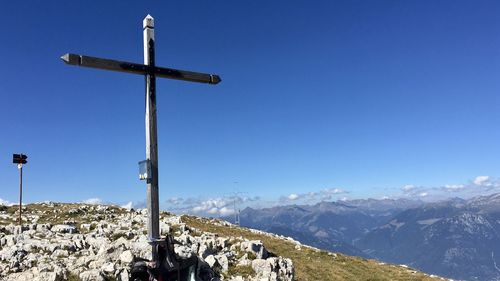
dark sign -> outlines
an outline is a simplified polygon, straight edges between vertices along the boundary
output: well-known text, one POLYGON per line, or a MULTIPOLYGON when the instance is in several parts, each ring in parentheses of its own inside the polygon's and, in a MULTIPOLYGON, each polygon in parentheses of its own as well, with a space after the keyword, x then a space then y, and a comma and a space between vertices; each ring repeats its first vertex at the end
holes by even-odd
POLYGON ((27 156, 23 154, 13 154, 13 163, 18 164, 26 164, 27 162, 27 156))

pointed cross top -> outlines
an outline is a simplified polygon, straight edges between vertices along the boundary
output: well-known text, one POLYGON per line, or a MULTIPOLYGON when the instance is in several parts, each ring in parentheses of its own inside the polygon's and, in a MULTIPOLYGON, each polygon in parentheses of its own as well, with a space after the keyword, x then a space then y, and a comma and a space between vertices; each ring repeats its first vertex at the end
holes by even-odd
POLYGON ((143 23, 143 28, 154 28, 154 18, 150 15, 149 14, 144 18, 143 23))
POLYGON ((60 57, 66 64, 77 65, 81 64, 80 63, 80 56, 72 54, 67 53, 60 57))

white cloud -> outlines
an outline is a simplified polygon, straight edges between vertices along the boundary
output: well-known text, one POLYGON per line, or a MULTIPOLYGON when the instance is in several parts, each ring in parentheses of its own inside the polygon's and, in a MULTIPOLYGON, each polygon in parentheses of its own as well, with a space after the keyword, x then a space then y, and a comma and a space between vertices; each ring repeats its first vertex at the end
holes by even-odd
MULTIPOLYGON (((401 190, 405 196, 412 197, 425 197, 429 195, 429 190, 430 192, 431 188, 428 188, 409 184, 402 187, 401 190)), ((389 198, 386 195, 387 199, 389 198)))
POLYGON ((177 205, 181 204, 184 200, 182 198, 176 197, 172 197, 167 200, 168 203, 173 205, 177 205))
POLYGON ((409 192, 417 188, 415 185, 406 185, 401 188, 404 192, 409 192))
POLYGON ((13 203, 8 201, 1 198, 0 199, 0 205, 9 206, 11 206, 15 204, 13 203))
POLYGON ((247 196, 233 195, 232 196, 212 198, 206 198, 194 197, 184 198, 174 197, 169 199, 165 202, 167 210, 178 213, 190 213, 200 215, 208 215, 212 216, 219 215, 224 216, 228 213, 234 213, 235 204, 237 209, 242 209, 254 202, 260 202, 262 199, 258 196, 251 197, 247 196))
POLYGON ((477 187, 479 187, 485 191, 500 190, 500 180, 499 178, 495 178, 488 176, 478 176, 473 180, 473 184, 477 187))
POLYGON ((347 191, 337 188, 330 188, 328 189, 324 189, 319 192, 319 193, 321 196, 321 200, 332 200, 334 197, 334 195, 343 194, 349 193, 347 191))
MULTIPOLYGON (((327 188, 323 190, 300 193, 292 193, 276 198, 271 198, 263 200, 259 197, 241 197, 236 195, 227 197, 209 198, 194 197, 182 198, 174 197, 169 199, 165 202, 169 211, 173 211, 179 213, 193 213, 193 214, 214 216, 218 215, 223 216, 227 216, 234 214, 235 210, 242 209, 247 206, 260 208, 291 204, 315 204, 321 201, 340 200, 348 200, 346 196, 350 192, 340 188, 327 188)), ((434 186, 425 186, 409 184, 402 186, 399 194, 387 194, 381 199, 402 198, 409 198, 425 200, 432 200, 449 197, 452 191, 454 196, 469 197, 479 194, 484 194, 487 192, 496 192, 500 191, 500 178, 496 178, 488 176, 479 176, 463 184, 453 184, 434 186)))
POLYGON ((199 202, 199 203, 192 207, 191 211, 195 213, 207 213, 213 215, 222 215, 222 212, 226 212, 228 211, 224 208, 230 204, 231 204, 235 201, 229 199, 223 198, 217 198, 213 199, 209 199, 204 201, 199 202))
POLYGON ((347 191, 337 188, 328 188, 330 189, 325 189, 320 192, 323 194, 327 194, 331 195, 336 194, 341 194, 348 193, 347 191))
POLYGON ((210 209, 207 211, 209 214, 218 214, 219 210, 218 208, 214 207, 210 209))
POLYGON ((478 176, 474 179, 473 183, 476 185, 480 185, 478 186, 482 185, 490 180, 490 177, 488 176, 478 176))
POLYGON ((230 208, 224 207, 220 209, 219 212, 222 216, 227 216, 235 214, 235 210, 230 208))
POLYGON ((121 207, 129 210, 133 208, 133 204, 131 201, 126 204, 121 206, 121 207))
POLYGON ((478 176, 464 184, 450 184, 432 187, 410 185, 406 185, 401 188, 404 196, 413 197, 441 198, 446 198, 451 195, 448 193, 455 193, 455 196, 459 196, 465 198, 469 198, 475 195, 484 195, 488 193, 500 191, 500 179, 488 176, 478 176))
POLYGON ((349 193, 346 191, 341 189, 336 188, 332 189, 326 191, 332 194, 338 194, 349 193))
POLYGON ((460 184, 458 184, 453 185, 446 185, 442 188, 446 191, 451 192, 458 192, 463 190, 467 188, 467 185, 460 184))
POLYGON ((293 201, 300 201, 305 204, 312 204, 316 203, 320 201, 326 201, 333 200, 336 195, 345 194, 349 193, 349 192, 339 188, 327 188, 317 192, 313 192, 303 193, 299 194, 293 193, 287 196, 283 196, 279 198, 278 202, 282 204, 287 204, 293 201))
POLYGON ((466 192, 470 194, 479 194, 483 195, 487 192, 498 191, 500 190, 500 181, 498 178, 494 178, 489 176, 477 176, 477 177, 465 184, 461 184, 445 185, 440 189, 447 192, 466 192))
POLYGON ((93 204, 95 205, 102 204, 102 200, 99 198, 88 198, 90 199, 83 200, 82 203, 89 204, 93 204))

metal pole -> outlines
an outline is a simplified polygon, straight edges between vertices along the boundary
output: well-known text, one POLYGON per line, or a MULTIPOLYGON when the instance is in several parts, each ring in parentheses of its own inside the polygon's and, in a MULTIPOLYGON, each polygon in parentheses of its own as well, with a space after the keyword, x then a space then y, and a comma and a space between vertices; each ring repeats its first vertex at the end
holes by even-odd
MULTIPOLYGON (((157 130, 156 98, 155 73, 149 73, 145 75, 146 83, 145 125, 146 131, 146 159, 150 160, 151 166, 151 179, 147 183, 147 197, 148 219, 148 233, 152 249, 152 260, 157 262, 158 258, 156 247, 157 242, 160 238, 159 223, 158 172, 157 130)), ((154 19, 149 15, 143 20, 144 64, 154 67, 155 65, 154 19)))
POLYGON ((237 213, 236 208, 236 197, 233 198, 233 202, 234 206, 233 204, 234 211, 235 213, 234 212, 235 220, 235 225, 239 224, 238 223, 237 213))
POLYGON ((23 169, 21 168, 23 167, 22 164, 19 164, 20 168, 19 167, 20 173, 20 190, 19 207, 19 218, 20 234, 22 231, 22 173, 23 169))

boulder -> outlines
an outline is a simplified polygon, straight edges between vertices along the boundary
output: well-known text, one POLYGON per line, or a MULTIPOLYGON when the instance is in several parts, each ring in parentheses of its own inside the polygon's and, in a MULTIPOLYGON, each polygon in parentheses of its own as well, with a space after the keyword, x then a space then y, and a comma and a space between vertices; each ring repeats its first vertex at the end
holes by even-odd
POLYGON ((229 267, 229 262, 227 256, 222 254, 218 254, 220 255, 216 255, 215 257, 220 265, 221 266, 222 272, 227 272, 229 267))
POLYGON ((101 270, 104 272, 109 273, 107 274, 112 273, 113 273, 115 269, 115 264, 112 262, 108 262, 106 263, 101 266, 101 270))
POLYGON ((106 280, 99 270, 89 270, 81 273, 80 273, 79 277, 81 281, 104 281, 106 280))
POLYGON ((129 273, 127 269, 124 269, 124 270, 120 272, 119 276, 118 281, 129 281, 129 273))
POLYGON ((134 257, 134 256, 130 250, 125 250, 120 256, 120 261, 126 264, 127 264, 133 261, 134 257))
POLYGON ((76 227, 72 225, 66 224, 59 224, 61 225, 56 225, 51 228, 52 233, 53 232, 64 233, 74 234, 78 232, 76 227))
POLYGON ((58 249, 54 251, 51 256, 54 258, 68 257, 69 256, 69 252, 66 250, 58 249))
POLYGON ((199 247, 198 254, 200 257, 205 258, 210 255, 214 254, 216 251, 210 247, 206 244, 201 244, 199 247))
MULTIPOLYGON (((60 281, 64 280, 62 276, 57 275, 55 272, 44 272, 39 274, 38 274, 34 280, 47 281, 60 281)), ((19 279, 22 280, 24 279, 19 279)), ((30 279, 25 279, 28 280, 30 279)))
POLYGON ((248 258, 248 254, 246 253, 239 259, 238 260, 237 266, 247 266, 252 264, 252 261, 248 258))
POLYGON ((252 261, 252 268, 256 273, 258 278, 264 278, 270 281, 294 281, 294 270, 293 265, 291 260, 280 257, 272 257, 265 260, 263 259, 256 259, 252 261))
POLYGON ((181 258, 184 259, 188 259, 192 257, 193 255, 192 249, 190 247, 183 245, 179 245, 175 244, 174 246, 174 250, 177 255, 181 258))
POLYGON ((210 268, 216 272, 220 272, 224 269, 222 267, 216 258, 212 255, 209 255, 204 259, 206 263, 210 266, 210 268))
POLYGON ((257 259, 266 259, 268 256, 268 252, 263 245, 261 241, 257 240, 253 240, 255 241, 247 241, 241 242, 240 247, 241 250, 243 251, 252 253, 256 255, 257 259))

